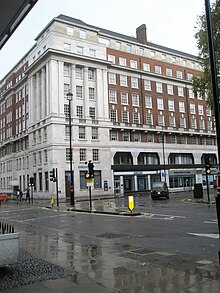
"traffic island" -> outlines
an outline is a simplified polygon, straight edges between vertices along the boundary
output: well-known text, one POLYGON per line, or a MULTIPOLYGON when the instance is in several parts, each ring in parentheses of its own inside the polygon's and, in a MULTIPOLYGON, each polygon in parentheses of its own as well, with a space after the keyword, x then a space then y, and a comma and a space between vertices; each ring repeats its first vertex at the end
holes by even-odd
POLYGON ((135 212, 119 211, 102 211, 96 210, 82 209, 70 208, 68 209, 67 210, 67 211, 80 212, 85 213, 102 214, 110 215, 127 216, 131 216, 131 217, 135 216, 139 216, 142 214, 139 212, 135 212))

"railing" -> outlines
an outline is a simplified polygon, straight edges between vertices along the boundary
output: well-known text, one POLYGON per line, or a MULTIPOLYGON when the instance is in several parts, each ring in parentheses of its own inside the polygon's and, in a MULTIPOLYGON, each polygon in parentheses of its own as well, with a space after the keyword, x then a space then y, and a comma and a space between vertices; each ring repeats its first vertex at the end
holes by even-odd
POLYGON ((0 234, 5 234, 14 233, 14 229, 15 230, 13 225, 9 225, 5 223, 0 222, 0 234))

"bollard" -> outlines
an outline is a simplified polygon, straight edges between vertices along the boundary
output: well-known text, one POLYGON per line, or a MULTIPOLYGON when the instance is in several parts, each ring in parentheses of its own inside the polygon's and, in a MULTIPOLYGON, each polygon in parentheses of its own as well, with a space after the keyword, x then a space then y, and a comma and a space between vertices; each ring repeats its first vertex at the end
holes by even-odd
POLYGON ((54 195, 53 194, 51 197, 51 205, 53 208, 55 201, 54 195))
POLYGON ((134 207, 134 197, 135 196, 132 195, 128 196, 128 207, 131 212, 133 211, 134 207))

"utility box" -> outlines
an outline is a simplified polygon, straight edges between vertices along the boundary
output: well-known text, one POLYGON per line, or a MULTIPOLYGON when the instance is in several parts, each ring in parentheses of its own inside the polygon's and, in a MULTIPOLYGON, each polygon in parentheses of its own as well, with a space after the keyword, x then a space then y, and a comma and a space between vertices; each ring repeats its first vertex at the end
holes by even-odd
POLYGON ((202 183, 198 183, 194 184, 194 198, 203 198, 203 188, 202 183))

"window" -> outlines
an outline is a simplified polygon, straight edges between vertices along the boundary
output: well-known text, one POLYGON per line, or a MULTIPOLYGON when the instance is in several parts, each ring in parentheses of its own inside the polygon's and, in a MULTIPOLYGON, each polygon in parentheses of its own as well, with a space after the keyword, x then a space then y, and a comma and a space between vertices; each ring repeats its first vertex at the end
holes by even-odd
POLYGON ((151 91, 151 81, 149 80, 144 80, 144 89, 148 91, 151 91))
POLYGON ((77 46, 77 54, 83 54, 84 51, 83 50, 84 48, 80 46, 77 46))
POLYGON ((85 127, 83 126, 79 126, 79 139, 85 139, 85 127))
POLYGON ((48 191, 49 189, 49 183, 48 172, 45 172, 45 191, 48 191))
POLYGON ((141 140, 141 134, 139 132, 135 132, 134 135, 134 141, 136 142, 140 142, 141 140))
POLYGON ((159 114, 158 117, 158 126, 164 126, 164 115, 159 114))
POLYGON ((110 120, 114 122, 117 122, 117 110, 113 109, 110 109, 110 120))
POLYGON ((77 84, 76 89, 76 97, 78 98, 82 98, 83 96, 83 87, 82 86, 78 86, 77 84))
POLYGON ((136 69, 137 69, 137 61, 135 60, 130 60, 130 67, 136 69))
POLYGON ((80 148, 79 151, 79 158, 81 162, 84 161, 86 161, 86 149, 84 148, 80 148))
POLYGON ((64 43, 64 50, 69 51, 71 51, 71 44, 67 43, 64 43))
POLYGON ((98 139, 98 128, 96 127, 92 127, 92 139, 98 139))
POLYGON ((128 104, 128 93, 122 92, 121 95, 121 104, 129 105, 128 104))
POLYGON ((141 48, 139 48, 139 53, 140 55, 144 55, 144 48, 139 47, 141 48))
POLYGON ((69 119, 69 105, 68 104, 64 104, 64 110, 65 118, 68 119, 69 119))
POLYGON ((189 73, 187 73, 187 78, 190 82, 192 80, 193 76, 193 74, 189 73))
POLYGON ((146 63, 143 63, 143 69, 144 71, 148 71, 149 73, 150 69, 150 64, 146 63))
POLYGON ((130 132, 129 131, 125 131, 122 133, 122 137, 123 141, 130 141, 130 132))
POLYGON ((193 116, 191 119, 191 127, 192 129, 196 129, 197 127, 196 120, 193 116))
POLYGON ((191 104, 190 102, 190 112, 191 114, 195 114, 195 104, 191 104))
POLYGON ((133 115, 133 123, 136 124, 140 124, 140 116, 138 112, 134 112, 133 115))
POLYGON ((184 94, 183 87, 179 86, 178 87, 178 96, 184 96, 184 94))
POLYGON ((168 68, 166 68, 166 76, 172 77, 172 69, 168 68))
POLYGON ((186 144, 187 142, 186 136, 180 136, 180 143, 182 144, 186 144))
POLYGON ((119 50, 121 49, 121 42, 117 41, 116 42, 116 49, 119 50))
POLYGON ((138 88, 138 78, 135 77, 131 77, 131 87, 134 88, 138 88))
POLYGON ((152 97, 148 96, 145 96, 145 104, 146 108, 152 108, 152 97))
POLYGON ((126 45, 126 50, 127 52, 131 52, 131 48, 133 47, 129 44, 126 45))
POLYGON ((88 79, 91 80, 95 80, 95 69, 89 68, 88 71, 88 79))
POLYGON ((81 67, 76 66, 76 78, 78 79, 82 79, 83 77, 83 68, 81 67))
POLYGON ((89 115, 92 120, 95 120, 96 118, 95 107, 89 107, 89 115))
POLYGON ((33 153, 33 164, 36 165, 37 164, 36 157, 36 153, 33 153))
POLYGON ((155 58, 155 51, 151 51, 151 57, 154 58, 155 58))
POLYGON ((96 57, 96 50, 94 49, 89 49, 89 55, 92 57, 96 57))
POLYGON ((194 98, 194 94, 193 89, 190 89, 189 87, 189 98, 194 98))
POLYGON ((80 38, 85 39, 86 37, 86 31, 84 30, 80 30, 80 35, 79 33, 80 38))
POLYGON ((180 101, 179 104, 179 112, 183 112, 184 114, 185 110, 185 106, 184 102, 180 101))
POLYGON ((122 111, 122 122, 127 123, 129 123, 129 119, 128 112, 126 111, 122 111))
POLYGON ((171 135, 170 138, 170 143, 175 144, 176 144, 176 135, 171 135))
POLYGON ((176 74, 177 78, 182 79, 183 77, 182 71, 176 71, 176 74))
POLYGON ((198 111, 199 115, 203 115, 204 113, 203 109, 203 105, 198 105, 198 111))
POLYGON ((147 113, 146 116, 146 124, 153 125, 153 115, 151 113, 147 113))
POLYGON ((78 117, 81 119, 83 118, 83 106, 78 106, 78 104, 76 110, 77 114, 76 112, 77 116, 78 117))
POLYGON ((40 150, 38 153, 38 164, 40 164, 41 166, 42 162, 42 154, 40 150))
POLYGON ((117 95, 116 91, 112 90, 109 90, 109 102, 113 103, 117 103, 117 95))
POLYGON ((155 73, 157 74, 161 74, 162 73, 161 66, 157 66, 156 64, 155 69, 155 73))
POLYGON ((127 76, 124 75, 120 75, 120 85, 123 86, 127 86, 127 76))
POLYGON ((69 35, 73 36, 73 33, 74 31, 72 27, 67 27, 66 30, 67 35, 69 35))
POLYGON ((171 127, 175 127, 175 117, 173 116, 169 116, 169 126, 171 127))
POLYGON ((169 95, 173 95, 173 85, 167 84, 167 92, 169 95))
POLYGON ((93 161, 99 161, 99 149, 93 149, 92 152, 93 161))
POLYGON ((205 120, 201 119, 199 121, 199 127, 200 129, 204 129, 204 121, 205 120))
POLYGON ((211 120, 208 120, 207 123, 207 127, 208 131, 214 130, 213 129, 213 125, 211 120))
POLYGON ((186 123, 184 122, 186 122, 184 117, 180 117, 180 128, 185 128, 186 127, 186 123))
POLYGON ((132 94, 132 105, 135 106, 139 106, 139 95, 135 94, 132 94))
POLYGON ((126 66, 126 58, 122 57, 119 57, 119 65, 124 66, 126 66))
POLYGON ((44 163, 47 163, 48 161, 47 150, 44 150, 44 163))
POLYGON ((70 76, 70 66, 65 64, 64 65, 64 76, 70 76))
POLYGON ((116 74, 114 73, 108 73, 108 76, 109 84, 116 84, 116 74))
POLYGON ((108 61, 113 63, 114 65, 115 63, 115 56, 114 55, 110 55, 109 53, 108 57, 108 61))
POLYGON ((206 107, 206 114, 207 116, 211 116, 211 109, 210 109, 206 107))
POLYGON ((158 82, 156 82, 156 91, 160 93, 162 93, 163 92, 162 83, 158 82))
POLYGON ((118 140, 117 135, 117 131, 113 130, 111 130, 110 133, 110 140, 113 141, 117 141, 118 140))
POLYGON ((95 88, 93 88, 89 87, 89 98, 90 100, 94 100, 95 98, 95 88))
POLYGON ((174 100, 168 100, 168 110, 170 111, 174 111, 175 110, 174 105, 174 100))
POLYGON ((176 64, 176 57, 172 57, 172 63, 175 64, 176 64))
POLYGON ((163 99, 159 98, 157 98, 157 109, 159 110, 163 110, 164 108, 163 99))
POLYGON ((195 68, 195 63, 193 62, 191 62, 191 66, 194 70, 195 68))
POLYGON ((68 91, 69 93, 70 85, 65 83, 64 83, 64 96, 66 99, 67 96, 68 91))

